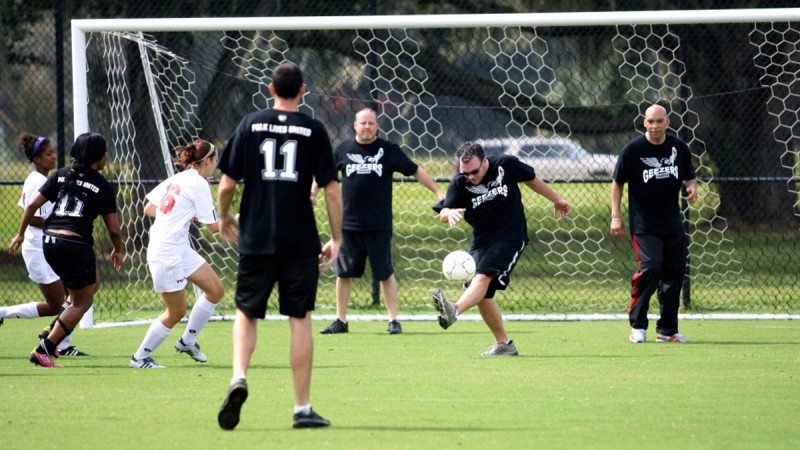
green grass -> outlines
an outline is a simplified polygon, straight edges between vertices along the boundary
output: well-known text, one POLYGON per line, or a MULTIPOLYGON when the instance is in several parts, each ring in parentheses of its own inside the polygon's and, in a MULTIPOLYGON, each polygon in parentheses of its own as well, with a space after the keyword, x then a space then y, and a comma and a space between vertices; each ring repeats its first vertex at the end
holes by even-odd
MULTIPOLYGON (((482 322, 460 322, 446 332, 431 322, 405 322, 403 335, 387 336, 384 323, 352 322, 350 335, 315 336, 315 367, 312 393, 313 407, 333 422, 333 428, 323 430, 292 430, 290 421, 293 402, 287 352, 288 323, 271 321, 260 324, 260 339, 249 376, 250 393, 239 427, 231 433, 219 430, 215 417, 230 378, 230 322, 210 324, 200 340, 211 361, 202 366, 170 349, 184 327, 180 325, 154 356, 169 369, 136 371, 127 367, 128 359, 145 333, 145 326, 78 331, 74 343, 93 355, 85 359, 61 359, 64 369, 48 370, 32 367, 24 358, 34 343, 34 333, 47 322, 11 319, 0 330, 0 378, 4 379, 0 414, 3 424, 2 448, 305 448, 616 448, 791 449, 800 446, 798 379, 800 371, 800 323, 789 321, 682 321, 681 331, 692 339, 691 344, 629 344, 625 322, 558 323, 538 322, 509 322, 508 330, 522 354, 517 358, 484 359, 478 356, 492 341, 482 322)), ((315 333, 327 324, 316 320, 315 333)))
MULTIPOLYGON (((577 312, 623 313, 629 301, 630 277, 636 269, 633 251, 629 239, 608 238, 608 184, 576 184, 558 183, 553 186, 574 204, 572 219, 556 222, 548 201, 524 188, 523 193, 531 240, 512 276, 510 289, 497 296, 508 312, 554 313, 577 312)), ((692 249, 692 312, 800 312, 800 258, 794 257, 800 250, 800 234, 790 230, 767 231, 729 228, 723 232, 696 233, 692 249)), ((472 230, 465 222, 451 229, 439 222, 431 209, 434 196, 416 181, 394 184, 394 262, 400 288, 398 300, 402 312, 429 310, 429 298, 432 287, 442 287, 451 296, 457 295, 458 285, 445 283, 440 272, 440 260, 451 250, 468 248, 472 230)), ((129 257, 123 274, 114 274, 106 260, 110 249, 101 221, 96 222, 97 247, 106 253, 98 263, 102 286, 95 299, 98 317, 119 320, 139 316, 141 310, 149 311, 145 316, 154 317, 162 302, 153 292, 143 261, 129 257), (138 285, 130 285, 128 275, 138 271, 140 281, 138 285)), ((28 281, 21 256, 0 255, 0 289, 7 294, 0 301, 0 305, 26 302, 39 297, 38 289, 28 281)), ((222 304, 232 308, 236 266, 234 254, 225 243, 213 248, 209 260, 223 279, 227 290, 222 304), (226 249, 229 256, 225 263, 219 262, 226 249)), ((7 243, 17 226, 21 210, 16 205, 19 186, 0 187, 0 197, 7 214, 0 214, 0 231, 7 243)), ((318 299, 319 310, 331 311, 335 308, 334 277, 329 274, 321 278, 318 299)), ((371 303, 370 273, 368 268, 365 278, 356 282, 353 299, 353 310, 368 308, 371 303)), ((320 231, 327 234, 324 200, 316 203, 320 231)), ((430 173, 447 176, 445 168, 440 167, 430 173)))

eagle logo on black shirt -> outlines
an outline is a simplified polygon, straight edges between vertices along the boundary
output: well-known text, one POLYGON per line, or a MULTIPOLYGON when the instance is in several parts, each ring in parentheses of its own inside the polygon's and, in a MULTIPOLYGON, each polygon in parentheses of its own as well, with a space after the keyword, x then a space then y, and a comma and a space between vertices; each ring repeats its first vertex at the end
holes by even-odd
POLYGON ((677 151, 675 147, 672 147, 671 157, 667 158, 645 157, 640 158, 643 163, 652 168, 643 170, 643 179, 645 183, 654 177, 657 179, 662 179, 667 178, 671 175, 678 179, 678 168, 674 165, 677 157, 677 151))
POLYGON ((374 156, 365 156, 358 154, 354 154, 348 153, 347 156, 354 164, 346 164, 346 175, 349 176, 354 172, 358 174, 367 174, 374 172, 381 177, 383 165, 379 162, 384 154, 382 146, 374 156))
POLYGON ((477 195, 477 197, 471 198, 473 209, 485 202, 490 201, 497 197, 499 195, 508 196, 508 190, 507 186, 503 185, 504 171, 503 167, 498 167, 498 174, 496 178, 488 183, 488 187, 481 184, 472 186, 468 184, 464 187, 471 193, 477 195))

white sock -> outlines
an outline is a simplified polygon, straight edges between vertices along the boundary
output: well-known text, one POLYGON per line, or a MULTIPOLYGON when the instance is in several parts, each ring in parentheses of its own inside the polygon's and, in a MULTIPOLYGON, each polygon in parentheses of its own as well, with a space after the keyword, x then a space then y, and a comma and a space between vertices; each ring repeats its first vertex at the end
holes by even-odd
POLYGON ((65 337, 59 345, 58 344, 57 350, 61 351, 71 346, 71 342, 73 338, 73 333, 71 333, 65 337))
POLYGON ((142 342, 134 355, 135 359, 140 360, 150 355, 170 334, 171 330, 162 324, 158 318, 152 322, 142 342))
POLYGON ((305 415, 309 414, 311 411, 311 405, 309 402, 308 404, 299 406, 296 405, 294 408, 294 414, 302 413, 305 415))
POLYGON ((194 345, 197 336, 206 325, 215 310, 216 304, 209 302, 203 293, 195 303, 191 311, 186 328, 181 338, 184 344, 188 346, 194 345))
POLYGON ((37 306, 37 302, 26 303, 4 307, 0 307, 0 318, 38 318, 39 316, 37 306))
POLYGON ((236 382, 240 380, 246 382, 246 377, 243 375, 234 375, 231 380, 230 385, 232 385, 236 383, 236 382))

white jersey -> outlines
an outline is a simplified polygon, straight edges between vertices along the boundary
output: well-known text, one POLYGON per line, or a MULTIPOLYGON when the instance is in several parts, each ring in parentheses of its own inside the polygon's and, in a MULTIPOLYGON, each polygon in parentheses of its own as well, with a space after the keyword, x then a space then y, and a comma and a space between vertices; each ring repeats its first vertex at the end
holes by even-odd
MULTIPOLYGON (((20 199, 18 205, 24 209, 30 204, 37 195, 41 187, 47 180, 46 176, 34 170, 29 174, 24 183, 20 199)), ((42 228, 32 226, 28 226, 25 233, 23 242, 21 246, 22 250, 31 250, 42 251, 42 240, 43 232, 42 228)), ((53 202, 46 201, 34 214, 34 217, 38 217, 45 219, 49 216, 53 208, 53 202)))
POLYGON ((156 205, 156 215, 154 223, 150 228, 147 255, 147 261, 156 261, 169 259, 182 254, 184 248, 189 246, 189 233, 190 223, 195 219, 204 224, 216 223, 218 219, 208 182, 194 169, 187 169, 163 181, 146 196, 147 200, 156 205))

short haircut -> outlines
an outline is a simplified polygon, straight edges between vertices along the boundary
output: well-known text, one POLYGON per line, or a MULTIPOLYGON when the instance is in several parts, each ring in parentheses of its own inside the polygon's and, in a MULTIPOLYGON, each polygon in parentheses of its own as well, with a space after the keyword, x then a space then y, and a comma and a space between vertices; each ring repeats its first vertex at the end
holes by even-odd
POLYGON ((456 152, 456 156, 459 161, 464 163, 468 163, 474 156, 482 160, 486 157, 483 149, 481 145, 477 143, 473 142, 465 142, 459 146, 456 152))
POLYGON ((303 74, 301 69, 294 62, 286 61, 277 66, 273 72, 272 78, 272 82, 276 95, 281 98, 290 99, 297 97, 303 85, 303 74))

